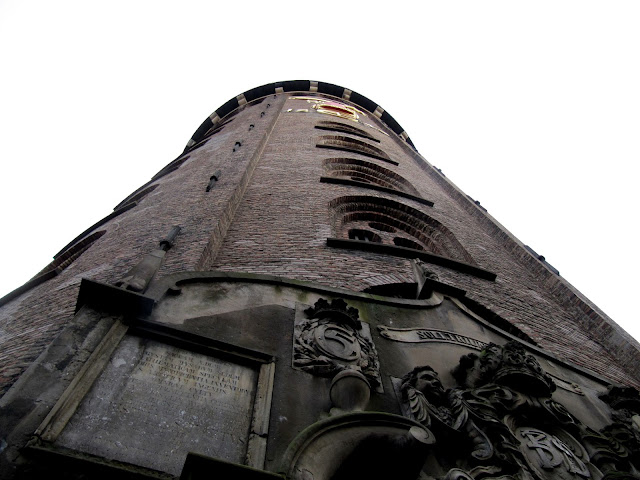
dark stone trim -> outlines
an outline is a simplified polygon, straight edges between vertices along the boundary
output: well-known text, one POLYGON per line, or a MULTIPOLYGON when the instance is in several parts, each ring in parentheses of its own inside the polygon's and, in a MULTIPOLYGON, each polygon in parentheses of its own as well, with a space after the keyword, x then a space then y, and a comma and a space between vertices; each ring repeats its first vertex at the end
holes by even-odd
POLYGON ((167 480, 176 478, 168 474, 145 468, 111 460, 59 447, 33 445, 25 447, 22 451, 27 457, 33 460, 34 466, 25 478, 48 478, 54 471, 61 478, 90 478, 98 480, 117 478, 119 480, 137 480, 162 479, 167 480), (77 477, 72 474, 81 475, 77 477))
POLYGON ((83 305, 87 304, 97 310, 101 310, 115 314, 121 314, 134 317, 150 315, 155 303, 153 299, 135 292, 110 285, 83 278, 81 283, 75 310, 76 313, 83 305))
POLYGON ((402 299, 391 297, 381 296, 321 285, 298 280, 270 275, 229 272, 209 271, 211 272, 188 272, 172 274, 152 283, 144 294, 158 302, 166 295, 179 293, 181 286, 193 283, 201 283, 230 282, 263 284, 294 288, 299 288, 314 292, 338 296, 346 299, 350 298, 369 301, 377 304, 410 308, 429 308, 433 306, 427 299, 421 300, 402 299))
POLYGON ((472 265, 423 251, 409 248, 372 242, 334 238, 327 238, 327 246, 332 247, 350 249, 354 249, 407 258, 418 258, 426 262, 445 267, 484 279, 494 281, 497 275, 491 272, 472 265))
MULTIPOLYGON (((395 132, 398 131, 402 132, 403 130, 402 128, 396 120, 386 111, 384 111, 381 116, 380 119, 395 132)), ((407 139, 407 142, 409 142, 409 139, 407 139)))
POLYGON ((275 88, 282 87, 285 92, 294 92, 298 91, 309 92, 311 87, 311 82, 308 80, 287 80, 289 81, 276 82, 274 86, 274 92, 275 88))
POLYGON ((324 82, 318 81, 318 92, 334 96, 342 99, 344 92, 344 88, 339 86, 324 82))
POLYGON ((180 480, 209 480, 213 478, 228 479, 234 478, 238 479, 257 480, 277 480, 285 480, 284 476, 267 471, 257 469, 244 465, 236 464, 190 452, 188 454, 181 473, 180 480))
MULTIPOLYGON (((198 143, 193 144, 192 146, 185 149, 184 153, 189 153, 199 148, 204 145, 210 140, 210 136, 203 136, 206 134, 203 134, 203 135, 198 142, 198 143)), ((208 130, 204 132, 206 133, 208 130)))
POLYGON ((560 272, 550 264, 547 262, 544 256, 540 255, 527 245, 524 245, 524 248, 530 253, 545 266, 545 267, 556 275, 560 276, 560 272))
MULTIPOLYGON (((307 80, 295 80, 271 83, 256 87, 243 93, 245 99, 249 102, 258 98, 272 94, 276 94, 276 89, 281 87, 284 92, 295 92, 318 93, 330 95, 334 96, 338 98, 342 98, 345 91, 344 87, 320 81, 317 82, 317 92, 311 92, 311 81, 307 80)), ((357 105, 372 114, 378 106, 375 102, 356 92, 352 91, 349 101, 357 105)), ((240 106, 236 96, 214 111, 221 119, 240 106)), ((404 130, 398 123, 388 112, 384 111, 380 119, 397 135, 403 134, 404 130)), ((195 144, 199 142, 212 125, 211 118, 213 114, 207 118, 192 136, 191 139, 195 144)), ((414 145, 408 136, 404 141, 416 150, 414 145)), ((184 151, 189 149, 188 145, 184 151)))
POLYGON ((478 302, 467 297, 455 297, 470 310, 474 313, 502 330, 511 334, 512 335, 533 345, 538 346, 538 344, 528 335, 517 327, 495 313, 478 302))
MULTIPOLYGON (((140 192, 155 182, 158 178, 160 177, 156 178, 159 174, 151 179, 133 192, 117 205, 113 210, 116 211, 129 203, 129 199, 133 197, 140 192)), ((166 167, 160 172, 165 172, 166 167)), ((170 172, 167 172, 162 175, 164 175, 170 172)))
MULTIPOLYGON (((153 183, 155 182, 156 178, 154 177, 133 192, 117 205, 115 206, 113 210, 116 211, 130 203, 129 200, 137 194, 142 191, 153 183)), ((165 170, 164 168, 161 172, 165 170)))
POLYGON ((271 88, 267 85, 263 85, 265 86, 256 87, 243 93, 245 98, 248 103, 259 98, 264 97, 275 92, 275 88, 271 88))
POLYGON ((58 275, 62 271, 58 269, 54 269, 40 275, 35 278, 30 280, 21 286, 10 292, 1 298, 0 299, 0 306, 2 306, 26 292, 37 286, 58 275))
MULTIPOLYGON (((182 166, 190 157, 189 152, 197 148, 202 145, 194 145, 174 160, 168 164, 156 174, 152 178, 145 186, 157 180, 176 170, 182 166)), ((144 186, 132 193, 132 196, 144 187, 144 186)))
MULTIPOLYGON (((79 235, 75 238, 56 254, 55 254, 53 258, 56 259, 67 250, 74 245, 80 240, 97 228, 105 224, 110 220, 131 209, 137 206, 137 202, 132 202, 127 204, 121 208, 113 212, 94 224, 79 235)), ((140 189, 136 190, 139 191, 140 189)))
MULTIPOLYGON (((138 189, 115 207, 114 206, 114 211, 125 206, 130 203, 136 202, 137 203, 155 190, 160 184, 155 184, 157 185, 152 185, 142 189, 138 189)), ((154 183, 152 181, 147 183, 154 183)), ((176 169, 179 167, 177 165, 176 169)))
POLYGON ((378 185, 342 178, 324 176, 320 178, 320 183, 327 183, 347 185, 370 189, 387 193, 413 200, 429 207, 433 207, 434 203, 428 200, 400 191, 378 185))
POLYGON ((193 136, 199 138, 203 137, 206 133, 213 125, 213 121, 209 118, 207 118, 200 126, 196 131, 193 136))
POLYGON ((183 330, 178 326, 159 323, 136 318, 132 322, 128 334, 132 334, 169 344, 187 350, 229 360, 233 359, 236 363, 239 359, 243 359, 254 367, 256 363, 269 363, 274 361, 273 355, 249 349, 183 330))
MULTIPOLYGON (((321 130, 327 131, 338 132, 351 135, 356 136, 370 140, 379 143, 381 141, 363 131, 362 132, 349 129, 347 125, 342 128, 319 124, 314 127, 315 128, 321 130)), ((343 125, 338 122, 331 122, 337 125, 343 125)))
POLYGON ((461 300, 466 297, 466 290, 458 288, 436 280, 428 279, 428 278, 424 280, 423 291, 428 290, 436 291, 461 300))
MULTIPOLYGON (((234 110, 238 108, 239 104, 238 99, 235 97, 228 101, 214 112, 221 118, 223 118, 234 110)), ((193 138, 196 143, 202 138, 198 137, 194 134, 193 138), (198 139, 196 142, 196 138, 198 139)), ((206 118, 205 123, 208 121, 211 122, 210 116, 206 118)), ((204 134, 208 129, 203 131, 203 135, 204 134)), ((200 130, 199 128, 196 132, 200 130)))
POLYGON ((350 101, 358 105, 371 113, 375 111, 378 105, 366 97, 356 92, 352 92, 350 96, 350 101))
MULTIPOLYGON (((426 300, 412 300, 380 296, 288 278, 271 275, 213 271, 188 271, 169 275, 153 282, 145 294, 158 302, 166 295, 179 293, 181 285, 186 285, 194 283, 214 283, 218 282, 266 284, 290 288, 298 288, 313 292, 366 302, 403 308, 427 309, 435 307, 441 303, 434 304, 426 300)), ((515 335, 484 319, 481 315, 491 311, 491 317, 501 318, 487 308, 474 301, 463 301, 451 295, 453 302, 459 304, 459 308, 472 319, 488 329, 503 336, 522 343, 527 343, 527 348, 545 358, 550 359, 575 371, 605 385, 612 384, 611 380, 598 373, 565 360, 515 335)), ((438 292, 437 288, 433 289, 438 292)))

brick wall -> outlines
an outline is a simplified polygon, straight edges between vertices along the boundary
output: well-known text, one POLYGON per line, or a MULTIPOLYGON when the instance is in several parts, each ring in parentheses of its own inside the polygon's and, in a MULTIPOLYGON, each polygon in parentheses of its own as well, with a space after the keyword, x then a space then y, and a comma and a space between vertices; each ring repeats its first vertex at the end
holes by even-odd
POLYGON ((146 186, 158 186, 138 201, 137 205, 98 227, 106 233, 61 273, 0 307, 0 393, 7 389, 72 317, 81 277, 108 283, 116 282, 147 253, 154 249, 174 224, 183 228, 157 276, 189 270, 222 270, 275 275, 360 291, 372 286, 414 281, 409 259, 375 252, 328 247, 326 238, 346 235, 337 227, 330 203, 339 197, 364 196, 392 200, 428 215, 448 229, 477 266, 498 274, 495 282, 435 264, 430 267, 442 281, 467 291, 467 296, 513 324, 550 352, 599 373, 614 381, 640 386, 640 358, 636 343, 626 338, 606 316, 532 256, 511 235, 471 201, 371 113, 367 113, 360 124, 316 112, 305 99, 293 99, 287 94, 278 94, 239 108, 222 129, 187 153, 188 159, 177 168, 146 186), (414 199, 355 185, 320 183, 320 178, 329 174, 324 161, 331 158, 353 158, 371 163, 398 174, 412 185, 405 190, 434 203, 433 208, 414 199), (316 147, 319 138, 333 133, 313 127, 327 120, 358 127, 380 143, 347 133, 336 134, 368 143, 383 151, 396 165, 364 154, 316 147), (219 170, 221 174, 209 192, 205 191, 211 176, 219 170))

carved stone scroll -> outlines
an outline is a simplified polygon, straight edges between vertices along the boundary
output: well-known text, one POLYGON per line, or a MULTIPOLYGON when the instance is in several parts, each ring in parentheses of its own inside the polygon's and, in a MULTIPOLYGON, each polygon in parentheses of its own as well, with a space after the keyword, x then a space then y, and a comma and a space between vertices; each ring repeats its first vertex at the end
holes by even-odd
MULTIPOLYGON (((535 358, 515 341, 503 345, 489 344, 478 354, 463 355, 453 374, 459 385, 445 391, 437 373, 429 366, 417 366, 400 380, 392 381, 400 400, 403 414, 431 429, 438 440, 436 444, 441 468, 456 465, 443 479, 450 477, 461 478, 516 480, 602 480, 604 471, 606 480, 617 478, 629 478, 637 472, 632 451, 637 437, 633 437, 615 423, 598 433, 582 423, 560 403, 550 397, 555 386, 551 378, 541 367, 535 358), (614 438, 618 432, 621 439, 614 438)), ((631 392, 626 400, 616 393, 603 397, 610 402, 633 407, 640 406, 636 401, 640 397, 631 392)), ((632 419, 634 412, 629 412, 626 417, 632 419)))
POLYGON ((488 344, 470 337, 442 330, 419 328, 394 328, 381 325, 378 328, 381 336, 388 339, 400 342, 415 343, 426 343, 430 342, 437 343, 451 343, 475 349, 480 351, 484 349, 488 344))

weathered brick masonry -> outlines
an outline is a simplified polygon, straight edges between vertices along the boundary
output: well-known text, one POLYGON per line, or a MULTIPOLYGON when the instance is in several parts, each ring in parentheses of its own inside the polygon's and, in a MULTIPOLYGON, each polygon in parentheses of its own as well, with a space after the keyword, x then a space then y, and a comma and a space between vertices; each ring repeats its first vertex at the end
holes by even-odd
POLYGON ((386 285, 414 282, 409 252, 401 246, 417 244, 421 252, 429 252, 495 274, 495 280, 435 261, 426 263, 442 283, 465 290, 467 299, 523 332, 541 347, 563 359, 595 371, 612 381, 640 387, 640 354, 638 344, 578 292, 525 249, 523 245, 417 153, 393 118, 368 99, 332 85, 313 82, 287 82, 259 88, 227 103, 212 115, 195 134, 186 151, 149 183, 131 195, 136 204, 84 234, 83 239, 96 232, 105 232, 70 264, 45 282, 3 299, 0 308, 0 388, 3 393, 45 348, 73 315, 81 278, 114 284, 159 243, 175 224, 182 229, 155 278, 190 270, 211 270, 265 274, 358 291, 386 285), (370 249, 371 242, 354 243, 355 248, 327 245, 328 238, 347 240, 355 230, 365 230, 392 247, 394 238, 400 238, 394 252, 370 249), (411 226, 399 231, 392 224, 374 229, 371 217, 356 212, 370 207, 383 224, 392 210, 405 209, 411 226), (333 104, 317 107, 324 99, 360 109, 358 122, 333 104), (360 173, 347 178, 330 165, 355 165, 360 173), (453 254, 437 250, 445 243, 459 253, 453 254), (428 235, 416 233, 421 229, 434 229, 428 235), (324 176, 345 182, 320 181, 324 176), (351 205, 341 210, 335 205, 351 205))

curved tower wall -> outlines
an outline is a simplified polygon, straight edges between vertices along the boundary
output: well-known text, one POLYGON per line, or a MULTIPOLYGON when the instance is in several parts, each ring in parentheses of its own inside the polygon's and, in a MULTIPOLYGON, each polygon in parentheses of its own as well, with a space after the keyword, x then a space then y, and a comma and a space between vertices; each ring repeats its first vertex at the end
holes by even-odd
MULTIPOLYGON (((214 124, 208 118, 182 155, 140 190, 157 186, 131 208, 86 233, 105 232, 101 237, 56 277, 24 293, 2 306, 3 330, 2 340, 3 388, 7 387, 59 331, 75 306, 79 280, 84 277, 115 284, 147 252, 153 250, 174 224, 181 227, 180 235, 157 276, 189 270, 213 270, 268 274, 360 291, 373 286, 414 281, 410 264, 411 252, 378 252, 327 246, 327 238, 345 237, 331 203, 351 196, 384 199, 421 211, 445 227, 469 255, 458 258, 497 275, 494 281, 434 263, 429 267, 443 282, 465 290, 468 296, 522 331, 541 346, 577 364, 595 370, 616 381, 637 385, 639 357, 635 342, 528 251, 485 212, 468 199, 376 115, 377 104, 363 101, 373 112, 344 98, 302 90, 268 95, 247 103, 233 99, 219 110, 227 116, 211 115, 225 126, 208 138, 214 124), (403 178, 418 199, 358 186, 322 182, 323 177, 347 178, 326 167, 326 161, 342 158, 356 160, 393 172, 403 178), (387 161, 349 150, 317 147, 323 138, 334 136, 353 139, 377 147, 389 157, 387 161), (338 101, 358 109, 359 121, 318 112, 308 95, 338 101), (375 141, 348 133, 315 128, 324 121, 360 128, 375 141), (207 193, 206 188, 217 171, 220 177, 207 193), (418 200, 433 202, 432 207, 418 200)), ((350 208, 361 208, 363 200, 353 202, 350 208)), ((379 214, 389 207, 382 205, 379 214)))
MULTIPOLYGON (((28 378, 34 378, 37 361, 61 346, 72 325, 76 343, 86 332, 86 358, 106 331, 95 328, 94 322, 143 315, 158 323, 181 323, 190 311, 206 316, 213 313, 196 305, 201 293, 183 293, 169 284, 213 271, 217 282, 227 274, 237 284, 247 281, 293 288, 297 285, 319 292, 352 292, 362 301, 403 302, 404 308, 422 308, 436 292, 457 298, 458 307, 487 323, 482 329, 497 329, 568 364, 592 371, 603 385, 609 382, 640 386, 640 353, 636 342, 536 256, 419 155, 398 123, 377 104, 344 88, 318 82, 286 82, 260 87, 231 99, 202 124, 182 154, 116 207, 114 213, 76 238, 32 281, 0 301, 0 385, 5 393, 31 365, 28 378), (76 318, 91 305, 94 310, 83 331, 76 318), (113 314, 118 303, 137 306, 126 313, 113 314), (196 303, 173 305, 172 294, 196 303)), ((234 293, 227 288, 224 302, 217 291, 218 314, 279 303, 302 315, 292 292, 277 301, 249 286, 234 293)), ((68 361, 77 360, 83 347, 70 348, 68 361)), ((382 377, 380 388, 387 393, 394 388, 382 377)), ((387 326, 393 325, 393 310, 385 310, 387 326)), ((397 407, 384 407, 387 398, 376 406, 391 412, 397 407)), ((299 417, 300 429, 309 422, 299 417)), ((385 349, 375 342, 383 357, 385 349)), ((366 309, 359 307, 362 321, 366 309)), ((275 447, 280 456, 285 447, 275 447)), ((308 298, 300 304, 312 305, 308 298)))

